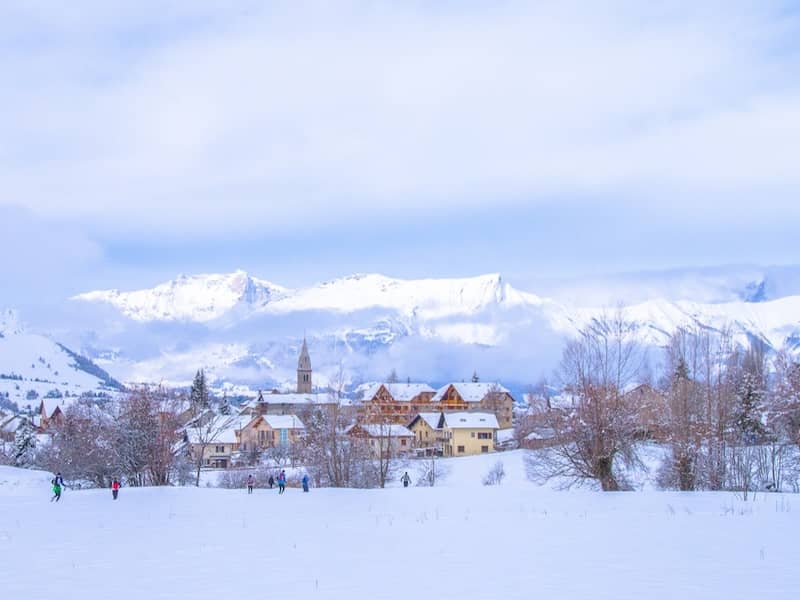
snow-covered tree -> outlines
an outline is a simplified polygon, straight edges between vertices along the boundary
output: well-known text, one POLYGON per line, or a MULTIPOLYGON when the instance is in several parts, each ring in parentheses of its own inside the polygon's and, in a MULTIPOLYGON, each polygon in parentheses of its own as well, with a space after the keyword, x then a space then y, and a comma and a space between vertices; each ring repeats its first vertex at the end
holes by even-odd
POLYGON ((23 419, 15 434, 14 445, 12 453, 14 464, 18 466, 29 466, 33 464, 35 450, 36 448, 36 432, 32 422, 28 419, 23 419))

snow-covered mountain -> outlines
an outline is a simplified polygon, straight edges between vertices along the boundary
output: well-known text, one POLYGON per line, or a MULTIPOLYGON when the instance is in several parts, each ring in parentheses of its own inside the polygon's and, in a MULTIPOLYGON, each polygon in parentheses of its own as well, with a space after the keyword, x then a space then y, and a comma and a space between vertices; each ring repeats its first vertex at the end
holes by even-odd
POLYGON ((24 409, 29 406, 35 409, 43 400, 50 411, 58 404, 64 404, 83 394, 110 394, 120 389, 120 384, 86 357, 80 355, 46 336, 30 332, 22 325, 16 312, 7 309, 0 312, 0 392, 6 399, 24 409))
POLYGON ((160 321, 185 321, 206 322, 223 317, 228 312, 242 311, 242 316, 267 304, 271 301, 283 297, 288 290, 269 282, 253 278, 243 271, 237 271, 232 274, 181 276, 174 280, 149 289, 123 293, 118 290, 97 291, 78 295, 76 299, 93 302, 104 302, 112 305, 129 318, 139 322, 160 321))
MULTIPOLYGON (((497 273, 468 278, 404 280, 373 274, 350 276, 299 289, 289 289, 239 271, 230 274, 183 276, 150 289, 129 292, 113 291, 88 292, 74 298, 80 306, 113 308, 116 322, 99 324, 82 349, 112 372, 128 380, 188 379, 195 367, 206 366, 220 381, 291 382, 297 346, 304 331, 309 336, 318 374, 331 374, 343 360, 350 369, 369 377, 387 373, 392 367, 417 379, 440 380, 469 376, 475 367, 507 380, 529 381, 552 367, 566 338, 610 306, 591 303, 593 295, 560 293, 557 300, 517 289, 497 273)), ((623 307, 627 317, 640 323, 642 340, 660 346, 677 326, 693 324, 717 330, 729 327, 740 342, 757 337, 773 347, 800 347, 800 271, 752 269, 726 276, 723 270, 707 276, 669 274, 666 279, 683 283, 665 297, 656 295, 665 291, 647 278, 635 302, 623 307), (705 301, 693 301, 692 294, 705 301)))

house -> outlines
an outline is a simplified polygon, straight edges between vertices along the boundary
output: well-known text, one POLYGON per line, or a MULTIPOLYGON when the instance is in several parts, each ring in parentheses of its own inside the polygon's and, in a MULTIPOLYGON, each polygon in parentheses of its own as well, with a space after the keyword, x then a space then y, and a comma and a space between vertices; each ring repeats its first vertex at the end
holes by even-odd
POLYGON ((427 456, 436 455, 441 455, 443 452, 443 433, 439 426, 441 418, 441 413, 437 412, 421 412, 414 417, 408 425, 408 429, 415 435, 415 447, 418 454, 427 456))
POLYGON ((431 399, 435 409, 444 412, 482 412, 494 414, 501 428, 509 428, 513 426, 513 410, 514 400, 509 391, 498 383, 472 381, 464 383, 451 383, 441 387, 431 399))
POLYGON ((359 386, 356 393, 361 400, 358 410, 359 421, 367 423, 372 422, 406 424, 415 414, 431 409, 431 399, 436 391, 426 383, 372 383, 359 386))
POLYGON ((642 438, 665 441, 668 435, 667 433, 666 420, 669 414, 669 406, 667 396, 648 384, 640 384, 631 387, 623 393, 623 398, 628 405, 636 408, 637 420, 637 435, 642 438))
POLYGON ((445 456, 463 456, 495 452, 496 433, 499 428, 498 420, 494 414, 475 412, 454 412, 452 413, 442 413, 439 424, 443 434, 445 456))
POLYGON ((275 448, 287 448, 301 441, 306 428, 300 418, 295 415, 275 415, 265 414, 255 416, 240 429, 239 433, 240 451, 245 452, 275 448))
POLYGON ((202 450, 203 466, 207 468, 226 469, 232 465, 234 455, 238 450, 239 446, 238 431, 236 427, 237 423, 233 420, 229 426, 215 432, 210 436, 206 436, 196 428, 189 428, 186 433, 192 457, 196 457, 202 450), (205 446, 202 442, 203 438, 207 439, 212 438, 205 446))
POLYGON ((357 423, 346 430, 348 435, 366 440, 372 456, 379 457, 396 456, 409 454, 413 450, 414 442, 414 434, 407 428, 401 425, 390 423, 381 424, 377 423, 357 423))

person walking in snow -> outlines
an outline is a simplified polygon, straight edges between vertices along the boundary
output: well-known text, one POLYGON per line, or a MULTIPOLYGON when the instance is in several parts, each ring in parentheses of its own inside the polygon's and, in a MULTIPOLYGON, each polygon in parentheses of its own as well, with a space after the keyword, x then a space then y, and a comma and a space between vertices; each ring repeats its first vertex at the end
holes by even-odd
POLYGON ((60 472, 57 472, 57 473, 53 482, 53 484, 56 484, 63 488, 64 487, 64 483, 63 478, 60 472))
POLYGON ((303 478, 302 479, 302 484, 303 492, 308 492, 309 490, 309 479, 308 474, 304 474, 303 478))
POLYGON ((286 480, 285 470, 281 470, 278 476, 277 481, 279 490, 279 494, 283 494, 285 490, 286 480))
POLYGON ((115 500, 119 497, 118 496, 121 485, 118 479, 115 477, 112 482, 111 487, 113 499, 115 500))
POLYGON ((62 490, 62 486, 58 482, 60 477, 56 477, 51 481, 52 485, 53 497, 51 498, 51 502, 56 501, 57 503, 60 499, 62 490))
POLYGON ((274 477, 271 475, 270 474, 268 481, 269 488, 272 489, 274 485, 275 481, 274 477))
POLYGON ((411 481, 409 474, 405 471, 404 474, 401 478, 402 483, 404 488, 407 488, 411 481))
POLYGON ((247 479, 247 484, 248 494, 252 494, 253 490, 254 483, 254 479, 252 474, 250 474, 247 479))

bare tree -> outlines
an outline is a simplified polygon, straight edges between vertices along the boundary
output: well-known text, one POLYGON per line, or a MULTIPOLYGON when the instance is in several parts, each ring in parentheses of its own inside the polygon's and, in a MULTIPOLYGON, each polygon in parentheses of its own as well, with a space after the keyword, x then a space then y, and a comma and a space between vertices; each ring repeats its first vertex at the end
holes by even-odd
POLYGON ((570 398, 568 405, 551 408, 547 414, 549 424, 555 433, 557 444, 549 451, 542 453, 541 459, 529 461, 529 474, 534 476, 563 477, 571 481, 596 480, 606 492, 625 488, 618 466, 620 460, 628 464, 635 463, 636 407, 625 401, 624 390, 637 381, 646 355, 635 340, 635 325, 625 320, 619 310, 616 315, 595 320, 579 332, 578 339, 569 342, 563 353, 559 374, 564 389, 570 398))

